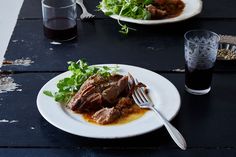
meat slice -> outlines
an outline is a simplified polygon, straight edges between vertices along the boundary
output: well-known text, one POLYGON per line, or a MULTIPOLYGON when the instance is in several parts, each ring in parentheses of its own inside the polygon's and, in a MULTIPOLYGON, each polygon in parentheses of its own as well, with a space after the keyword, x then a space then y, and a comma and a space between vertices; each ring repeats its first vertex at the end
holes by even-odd
POLYGON ((114 103, 116 102, 118 97, 128 86, 128 78, 127 76, 123 76, 122 78, 118 80, 119 81, 114 84, 112 86, 111 84, 109 88, 105 89, 102 93, 104 99, 109 103, 114 103))
POLYGON ((111 123, 118 119, 121 115, 120 111, 116 109, 113 107, 111 108, 103 108, 98 111, 94 114, 93 114, 92 118, 96 121, 96 123, 104 125, 105 124, 111 123))
POLYGON ((76 104, 79 104, 83 103, 83 101, 85 101, 88 96, 92 94, 97 92, 96 86, 94 85, 99 84, 100 84, 106 81, 102 76, 98 75, 94 75, 90 77, 82 84, 83 85, 79 88, 81 89, 72 97, 70 101, 67 105, 67 107, 74 111, 78 109, 79 107, 80 106, 76 104))
POLYGON ((68 107, 74 111, 78 109, 76 108, 80 107, 76 104, 81 103, 81 101, 90 95, 94 93, 96 89, 95 90, 95 86, 94 86, 90 84, 91 85, 87 85, 86 88, 83 88, 85 89, 78 92, 72 97, 70 101, 67 105, 67 107, 68 107))
POLYGON ((108 81, 103 77, 99 75, 94 75, 90 77, 82 84, 82 86, 80 88, 79 93, 80 93, 84 90, 88 88, 86 87, 93 85, 94 86, 105 83, 106 82, 108 81))
POLYGON ((102 108, 103 106, 103 102, 102 95, 99 93, 94 93, 86 97, 84 98, 86 99, 80 99, 82 100, 77 110, 82 113, 86 113, 85 112, 87 113, 92 111, 96 111, 102 108))

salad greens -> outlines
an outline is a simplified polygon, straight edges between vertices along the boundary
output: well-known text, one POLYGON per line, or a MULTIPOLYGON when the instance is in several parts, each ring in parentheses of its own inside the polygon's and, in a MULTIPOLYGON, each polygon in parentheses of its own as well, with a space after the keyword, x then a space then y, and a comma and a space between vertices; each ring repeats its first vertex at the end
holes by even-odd
POLYGON ((103 6, 104 5, 107 10, 108 11, 104 13, 107 15, 111 15, 114 14, 122 16, 130 17, 136 19, 141 19, 146 20, 151 18, 151 16, 150 12, 146 10, 145 6, 150 4, 154 1, 150 0, 102 0, 102 1, 98 7, 101 9, 103 6))
MULTIPOLYGON (((99 5, 98 8, 101 9, 105 7, 107 11, 106 10, 105 15, 113 15, 113 14, 121 16, 130 17, 130 18, 146 20, 151 19, 151 15, 149 11, 147 11, 145 7, 153 2, 153 0, 102 0, 99 5)), ((129 31, 129 29, 136 30, 125 25, 120 23, 119 19, 118 18, 118 22, 121 27, 120 33, 127 34, 129 31)))
POLYGON ((114 67, 100 66, 102 67, 94 66, 89 66, 88 63, 83 60, 80 60, 76 62, 69 61, 71 62, 68 62, 69 66, 68 65, 68 70, 72 72, 72 75, 59 81, 57 84, 58 91, 54 93, 50 91, 47 90, 43 92, 46 95, 54 98, 55 100, 56 101, 62 103, 62 104, 67 103, 68 103, 75 93, 79 90, 81 86, 89 77, 93 75, 98 74, 104 77, 109 77, 112 73, 116 73, 118 71, 118 67, 114 67))

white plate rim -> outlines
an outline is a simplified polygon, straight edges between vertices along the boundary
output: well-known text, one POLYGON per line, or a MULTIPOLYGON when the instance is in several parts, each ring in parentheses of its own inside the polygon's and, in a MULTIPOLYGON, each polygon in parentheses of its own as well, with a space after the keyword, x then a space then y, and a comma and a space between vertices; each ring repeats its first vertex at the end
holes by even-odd
MULTIPOLYGON (((124 125, 115 125, 110 128, 106 126, 101 126, 90 124, 94 126, 91 127, 89 122, 86 123, 90 125, 81 127, 85 130, 79 130, 72 127, 79 123, 72 118, 68 118, 68 114, 67 117, 64 108, 55 102, 54 103, 59 112, 64 112, 62 116, 65 121, 65 117, 69 125, 67 123, 61 124, 57 117, 54 116, 47 111, 48 112, 44 112, 46 111, 41 102, 43 97, 47 99, 49 98, 49 97, 43 94, 43 91, 49 89, 47 88, 51 83, 52 81, 56 82, 55 81, 69 75, 69 71, 63 73, 56 76, 47 82, 40 90, 38 94, 36 102, 37 102, 37 107, 40 113, 49 123, 58 128, 64 131, 75 135, 92 138, 103 139, 109 139, 124 138, 136 136, 151 132, 162 127, 163 126, 160 121, 156 121, 158 125, 154 126, 151 127, 151 129, 147 129, 143 128, 143 130, 135 131, 132 129, 134 133, 131 132, 127 133, 117 134, 114 129, 119 129, 121 130, 128 126, 124 125), (107 133, 105 134, 101 134, 104 129, 106 129, 107 133), (93 130, 95 126, 95 130, 99 132, 97 133, 93 133, 92 128, 93 130), (115 133, 114 134, 110 132, 110 134, 109 131, 113 131, 115 133)), ((174 113, 170 116, 165 118, 170 121, 171 120, 176 116, 180 109, 181 103, 180 95, 177 89, 169 80, 162 76, 152 71, 139 67, 130 65, 118 64, 98 64, 94 66, 117 66, 117 65, 122 69, 129 67, 128 68, 144 71, 157 76, 161 78, 167 82, 175 92, 175 100, 177 101, 175 104, 175 109, 174 113)), ((150 111, 149 110, 147 115, 148 115, 150 120, 150 116, 155 117, 154 113, 150 111)), ((135 126, 136 121, 132 121, 132 125, 131 125, 127 127, 135 126)), ((81 122, 80 125, 82 124, 81 122)), ((128 125, 130 124, 129 122, 128 125)))
MULTIPOLYGON (((115 15, 109 15, 111 18, 122 21, 127 22, 144 25, 155 25, 160 24, 171 23, 183 21, 188 19, 197 15, 202 12, 202 7, 203 3, 202 0, 181 0, 185 3, 185 7, 183 11, 179 16, 171 18, 166 19, 150 20, 143 20, 135 19, 127 17, 115 15)), ((107 10, 104 5, 103 3, 101 9, 104 13, 108 11, 107 10)))

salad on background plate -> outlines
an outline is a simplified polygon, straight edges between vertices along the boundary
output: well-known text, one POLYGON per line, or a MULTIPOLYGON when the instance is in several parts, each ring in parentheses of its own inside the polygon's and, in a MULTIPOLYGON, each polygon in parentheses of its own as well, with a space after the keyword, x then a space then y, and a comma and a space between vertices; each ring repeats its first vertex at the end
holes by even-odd
POLYGON ((129 29, 134 29, 128 27, 120 22, 121 21, 139 24, 148 25, 152 25, 159 24, 176 22, 188 19, 200 13, 202 9, 202 0, 102 0, 98 8, 103 11, 105 15, 109 16, 112 18, 116 19, 121 27, 121 31, 120 32, 124 34, 128 34, 129 29))

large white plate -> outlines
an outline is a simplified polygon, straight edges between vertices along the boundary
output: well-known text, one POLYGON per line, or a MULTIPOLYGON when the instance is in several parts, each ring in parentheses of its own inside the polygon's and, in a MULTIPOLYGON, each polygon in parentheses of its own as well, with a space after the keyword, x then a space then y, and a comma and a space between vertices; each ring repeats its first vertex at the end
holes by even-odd
MULTIPOLYGON (((116 19, 122 21, 139 24, 148 25, 162 24, 167 23, 171 23, 185 20, 190 18, 200 13, 202 9, 202 1, 200 0, 181 0, 185 3, 185 7, 183 11, 179 16, 171 18, 166 19, 150 20, 143 20, 135 19, 127 17, 124 17, 116 15, 110 15, 111 18, 116 19)), ((107 12, 107 10, 103 4, 103 7, 100 9, 104 12, 107 12)))
MULTIPOLYGON (((69 133, 81 136, 89 137, 94 138, 121 138, 134 136, 146 133, 154 130, 160 128, 162 124, 155 114, 151 111, 146 112, 142 117, 136 120, 126 124, 118 125, 102 126, 86 122, 81 115, 72 112, 61 105, 55 102, 52 98, 45 95, 43 93, 44 90, 57 91, 56 85, 59 80, 69 76, 72 73, 66 72, 59 75, 52 79, 43 86, 40 91, 37 98, 37 106, 39 111, 44 118, 50 123, 56 127, 69 133)), ((125 65, 118 65, 120 69, 119 73, 124 75, 129 72, 136 78, 140 81, 147 85, 149 89, 149 95, 158 110, 169 120, 170 120, 176 115, 179 110, 180 106, 180 97, 178 91, 172 83, 165 78, 160 75, 148 70, 141 68, 133 66, 125 65)), ((108 66, 115 66, 115 64, 105 64, 108 66)))

